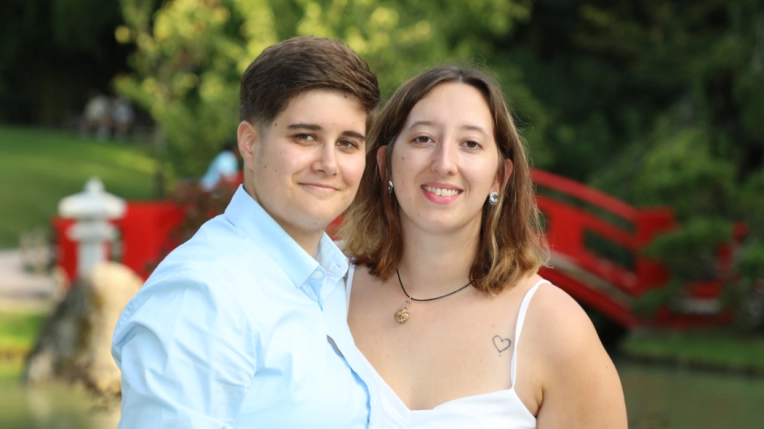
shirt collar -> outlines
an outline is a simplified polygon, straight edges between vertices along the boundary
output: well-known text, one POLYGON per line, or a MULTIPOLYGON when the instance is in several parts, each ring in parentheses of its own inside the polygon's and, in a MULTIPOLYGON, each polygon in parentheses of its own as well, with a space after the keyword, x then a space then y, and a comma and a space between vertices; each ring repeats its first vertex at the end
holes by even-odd
POLYGON ((348 260, 327 234, 324 233, 318 245, 315 259, 304 250, 244 189, 243 185, 240 185, 225 211, 225 217, 234 225, 266 252, 273 261, 280 266, 293 283, 295 287, 300 288, 320 265, 328 273, 337 277, 344 276, 348 268, 348 260))

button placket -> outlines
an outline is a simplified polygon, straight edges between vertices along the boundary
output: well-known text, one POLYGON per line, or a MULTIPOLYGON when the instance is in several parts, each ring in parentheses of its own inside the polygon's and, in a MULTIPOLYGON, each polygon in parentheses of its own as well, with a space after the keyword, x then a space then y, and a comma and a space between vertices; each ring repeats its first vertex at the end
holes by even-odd
POLYGON ((311 289, 314 295, 314 298, 321 308, 323 309, 323 304, 321 296, 326 276, 322 269, 319 267, 311 274, 307 282, 311 289))

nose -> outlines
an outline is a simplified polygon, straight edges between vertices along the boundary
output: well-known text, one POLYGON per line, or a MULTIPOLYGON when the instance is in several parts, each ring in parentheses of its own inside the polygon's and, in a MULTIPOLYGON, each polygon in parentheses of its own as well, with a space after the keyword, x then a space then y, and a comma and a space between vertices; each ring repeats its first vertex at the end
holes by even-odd
POLYGON ((321 145, 313 166, 314 170, 321 172, 329 176, 335 176, 338 172, 338 166, 336 152, 336 145, 329 143, 321 145))
POLYGON ((447 176, 453 174, 456 170, 456 157, 458 156, 455 151, 454 145, 450 144, 446 139, 434 148, 433 159, 431 166, 432 170, 443 176, 447 176))

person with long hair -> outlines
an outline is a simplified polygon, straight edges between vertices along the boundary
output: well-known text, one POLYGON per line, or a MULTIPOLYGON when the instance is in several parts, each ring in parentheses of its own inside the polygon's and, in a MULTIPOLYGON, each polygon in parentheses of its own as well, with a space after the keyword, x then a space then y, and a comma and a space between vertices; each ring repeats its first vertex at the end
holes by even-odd
POLYGON ((365 170, 358 193, 340 231, 346 253, 353 259, 346 283, 349 303, 348 320, 356 345, 370 365, 381 395, 383 428, 461 428, 620 429, 628 427, 620 379, 588 316, 570 296, 537 274, 549 257, 531 180, 528 158, 498 84, 484 72, 453 66, 442 66, 424 72, 405 83, 384 107, 370 133, 365 170))

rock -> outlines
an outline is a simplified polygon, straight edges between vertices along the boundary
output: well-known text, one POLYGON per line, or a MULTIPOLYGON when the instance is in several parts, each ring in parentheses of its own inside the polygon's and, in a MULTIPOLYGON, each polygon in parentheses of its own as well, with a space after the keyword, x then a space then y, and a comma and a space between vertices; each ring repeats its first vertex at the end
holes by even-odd
POLYGON ((85 279, 77 282, 46 323, 34 348, 27 360, 24 379, 28 384, 36 384, 59 381, 80 383, 93 392, 104 397, 118 397, 120 393, 120 371, 112 359, 110 351, 112 335, 119 317, 125 306, 142 285, 143 280, 128 268, 118 263, 106 262, 96 266, 85 279))

